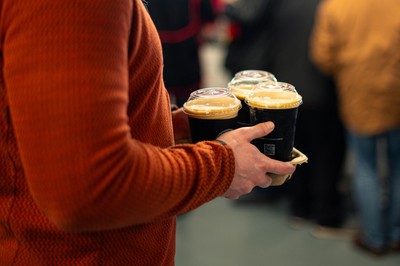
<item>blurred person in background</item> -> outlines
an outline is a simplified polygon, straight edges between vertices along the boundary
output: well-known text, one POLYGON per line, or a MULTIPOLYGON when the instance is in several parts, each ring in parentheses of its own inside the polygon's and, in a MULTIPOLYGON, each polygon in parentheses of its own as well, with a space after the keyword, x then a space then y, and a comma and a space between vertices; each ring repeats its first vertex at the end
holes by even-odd
POLYGON ((396 0, 385 0, 381 1, 367 0, 327 0, 322 3, 319 9, 312 40, 312 57, 316 64, 325 72, 334 76, 338 89, 340 111, 348 134, 348 143, 354 157, 354 175, 352 179, 353 190, 357 209, 361 222, 361 231, 354 239, 355 246, 372 254, 379 255, 385 254, 389 250, 400 251, 400 48, 400 2, 396 0), (381 160, 387 163, 388 174, 384 177, 378 167, 381 160), (378 154, 380 141, 384 141, 384 154, 378 154))
POLYGON ((280 187, 273 187, 265 189, 256 188, 254 193, 243 198, 248 199, 252 196, 256 199, 272 199, 287 196, 290 203, 290 213, 293 218, 294 225, 300 222, 309 221, 315 222, 318 226, 312 231, 314 235, 324 237, 347 237, 348 230, 340 230, 345 221, 346 215, 344 196, 340 190, 340 186, 343 180, 342 173, 345 157, 345 140, 343 128, 338 115, 335 86, 331 77, 323 74, 313 65, 309 58, 309 37, 313 26, 315 10, 320 0, 271 0, 265 1, 253 0, 249 1, 239 0, 225 6, 226 14, 236 30, 232 41, 229 45, 226 61, 226 66, 232 71, 255 68, 266 70, 274 74, 278 80, 293 84, 304 100, 298 114, 295 141, 295 147, 307 154, 309 162, 298 169, 290 181, 280 187))
POLYGON ((332 77, 324 74, 310 61, 309 52, 309 40, 314 21, 315 11, 321 0, 269 0, 269 22, 266 26, 269 30, 269 48, 265 55, 265 68, 274 73, 279 80, 293 84, 304 100, 298 114, 296 130, 295 147, 307 154, 310 163, 301 166, 287 185, 288 187, 286 192, 290 203, 290 214, 294 217, 294 221, 300 222, 304 220, 315 222, 318 226, 312 231, 313 235, 323 237, 346 237, 347 230, 339 230, 345 222, 346 213, 344 196, 341 190, 341 186, 344 180, 343 175, 345 156, 345 136, 343 126, 339 118, 335 86, 332 77))
POLYGON ((217 197, 222 196, 232 199, 249 192, 254 186, 268 187, 272 180, 266 173, 291 174, 296 167, 264 156, 249 142, 273 131, 273 123, 265 123, 249 128, 243 128, 227 132, 214 141, 204 141, 196 144, 174 145, 174 125, 185 122, 182 109, 171 113, 170 100, 162 79, 162 49, 156 29, 142 1, 79 1, 44 0, 28 1, 4 0, 0 3, 0 56, 0 265, 174 265, 175 249, 176 216, 196 208, 217 197))
POLYGON ((222 4, 222 0, 151 0, 148 5, 148 10, 154 22, 159 34, 162 43, 163 53, 163 62, 164 66, 163 73, 165 85, 171 97, 171 102, 181 107, 185 101, 189 98, 190 93, 202 87, 202 70, 199 55, 199 48, 207 39, 207 31, 212 30, 214 22, 221 10, 222 4))
POLYGON ((225 66, 232 76, 241 71, 246 69, 265 70, 266 66, 267 55, 269 52, 271 40, 270 35, 270 30, 267 26, 270 22, 270 0, 225 0, 224 15, 228 21, 227 36, 228 43, 227 48, 227 52, 225 60, 225 66))

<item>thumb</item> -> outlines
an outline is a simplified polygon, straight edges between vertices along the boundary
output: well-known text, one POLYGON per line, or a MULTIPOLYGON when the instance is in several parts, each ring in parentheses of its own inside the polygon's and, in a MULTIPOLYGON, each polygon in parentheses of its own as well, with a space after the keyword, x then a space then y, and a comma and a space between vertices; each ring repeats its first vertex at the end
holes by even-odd
POLYGON ((247 128, 247 129, 249 133, 247 137, 249 141, 251 141, 255 139, 263 137, 268 134, 272 132, 274 128, 274 123, 272 122, 263 122, 258 124, 247 128))

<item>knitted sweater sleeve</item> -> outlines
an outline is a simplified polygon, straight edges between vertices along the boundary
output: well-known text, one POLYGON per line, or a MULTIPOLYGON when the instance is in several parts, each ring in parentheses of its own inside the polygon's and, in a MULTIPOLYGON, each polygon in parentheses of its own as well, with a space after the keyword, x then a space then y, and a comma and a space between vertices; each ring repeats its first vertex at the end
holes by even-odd
MULTIPOLYGON (((2 4, 2 31, 3 72, 11 116, 29 190, 36 203, 49 219, 61 228, 70 231, 93 231, 120 228, 133 225, 148 223, 190 210, 222 194, 228 187, 233 177, 234 161, 232 150, 216 142, 203 142, 196 145, 186 145, 164 148, 140 141, 156 138, 147 138, 145 134, 156 136, 162 133, 156 128, 145 130, 130 128, 141 119, 128 117, 130 71, 142 73, 151 68, 146 62, 138 62, 128 71, 128 50, 138 54, 147 52, 140 50, 143 32, 139 32, 132 43, 130 38, 132 20, 142 23, 149 23, 149 19, 140 1, 82 1, 40 0, 34 1, 4 0, 2 4)), ((161 67, 149 89, 160 91, 161 67)), ((158 110, 168 110, 168 97, 159 97, 161 106, 158 110)), ((167 127, 170 120, 160 121, 160 128, 167 127)), ((138 112, 144 112, 144 106, 134 106, 138 112)), ((144 102, 147 95, 142 95, 144 102)))

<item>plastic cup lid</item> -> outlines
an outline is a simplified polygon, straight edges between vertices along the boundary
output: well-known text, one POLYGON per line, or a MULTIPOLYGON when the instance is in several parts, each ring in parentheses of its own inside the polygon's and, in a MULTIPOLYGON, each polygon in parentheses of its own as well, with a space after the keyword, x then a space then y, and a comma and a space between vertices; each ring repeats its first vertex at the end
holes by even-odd
POLYGON ((186 114, 191 117, 203 119, 222 119, 235 117, 241 107, 241 103, 232 92, 230 89, 222 87, 211 87, 197 90, 191 93, 189 99, 183 104, 183 109, 186 114))
POLYGON ((244 100, 245 98, 255 86, 259 83, 266 82, 273 83, 277 82, 276 77, 271 73, 266 71, 258 70, 244 70, 235 74, 235 75, 232 79, 228 84, 228 86, 236 96, 240 99, 244 100))
POLYGON ((285 109, 296 108, 302 104, 302 97, 296 91, 294 86, 288 83, 282 82, 277 82, 275 83, 260 83, 255 86, 253 90, 249 93, 245 99, 245 102, 251 107, 265 109, 285 109))
POLYGON ((260 79, 264 80, 269 79, 276 81, 277 81, 275 75, 270 72, 262 70, 255 70, 252 69, 248 70, 244 70, 236 73, 234 77, 235 78, 241 78, 256 79, 260 79))

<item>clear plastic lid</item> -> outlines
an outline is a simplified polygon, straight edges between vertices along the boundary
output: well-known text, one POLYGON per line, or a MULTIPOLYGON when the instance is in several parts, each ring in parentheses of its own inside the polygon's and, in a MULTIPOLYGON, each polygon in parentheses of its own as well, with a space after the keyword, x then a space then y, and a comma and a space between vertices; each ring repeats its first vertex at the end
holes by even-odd
POLYGON ((277 82, 276 77, 271 73, 266 71, 258 70, 244 70, 235 74, 235 75, 232 79, 228 84, 228 86, 232 91, 238 99, 244 100, 245 98, 250 92, 258 83, 265 82, 273 83, 277 82))
POLYGON ((296 108, 302 104, 302 97, 296 91, 294 86, 288 83, 282 82, 270 83, 266 82, 257 84, 251 92, 246 96, 245 102, 251 107, 265 109, 285 109, 296 108))
POLYGON ((189 99, 185 102, 183 106, 183 110, 188 116, 201 119, 226 119, 236 117, 238 112, 241 107, 241 102, 235 96, 230 89, 222 87, 211 87, 197 90, 191 93, 189 99))

